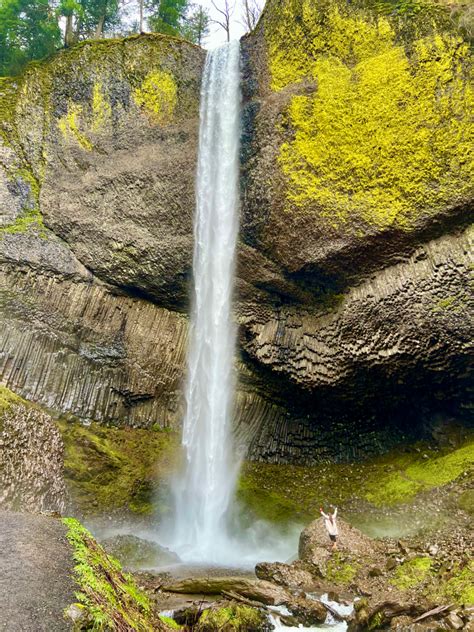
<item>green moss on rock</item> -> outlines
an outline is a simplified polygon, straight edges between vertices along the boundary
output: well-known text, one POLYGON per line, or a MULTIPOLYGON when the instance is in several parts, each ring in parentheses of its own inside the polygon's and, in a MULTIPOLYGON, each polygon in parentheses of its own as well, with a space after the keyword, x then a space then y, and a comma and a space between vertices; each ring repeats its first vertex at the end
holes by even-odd
POLYGON ((431 598, 438 602, 453 602, 460 605, 474 606, 474 560, 467 560, 464 564, 456 563, 453 569, 449 572, 447 576, 437 578, 428 594, 431 598))
POLYGON ((394 586, 403 590, 407 590, 415 587, 427 580, 430 574, 432 565, 432 560, 428 557, 417 557, 402 564, 396 569, 395 576, 391 582, 394 586))
POLYGON ((173 468, 178 452, 178 437, 173 433, 127 428, 110 428, 94 423, 87 427, 77 423, 69 423, 63 420, 59 424, 65 445, 65 477, 74 503, 80 511, 86 514, 100 513, 105 510, 120 509, 139 514, 150 514, 157 510, 163 512, 167 509, 166 500, 160 492, 160 483, 164 484, 173 468))
POLYGON ((140 86, 135 89, 133 96, 136 104, 147 112, 152 121, 163 125, 172 121, 177 102, 177 86, 173 76, 169 73, 160 70, 156 70, 148 74, 140 86))
POLYGON ((0 385, 0 413, 6 412, 13 404, 18 403, 27 403, 23 399, 4 386, 0 385))
POLYGON ((318 508, 322 503, 343 504, 353 498, 368 501, 378 507, 391 506, 408 502, 421 492, 450 483, 465 473, 474 472, 474 440, 472 437, 457 449, 438 451, 416 449, 409 452, 395 450, 383 456, 360 463, 350 464, 322 464, 310 467, 259 463, 244 463, 238 490, 238 499, 253 515, 279 523, 311 520, 318 515, 318 508))
POLYGON ((249 606, 232 604, 226 607, 216 608, 209 608, 204 610, 195 628, 199 632, 257 632, 266 628, 266 617, 262 612, 249 606))
POLYGON ((349 585, 355 577, 358 571, 358 565, 349 563, 340 553, 335 553, 328 562, 326 566, 326 579, 340 585, 349 585))
POLYGON ((459 499, 459 507, 464 511, 474 517, 474 489, 470 489, 462 493, 459 499))
POLYGON ((133 579, 130 575, 123 573, 119 562, 112 557, 107 555, 101 546, 97 543, 88 530, 83 527, 76 519, 66 517, 63 521, 67 528, 67 537, 73 549, 75 579, 79 587, 76 597, 82 606, 86 609, 88 619, 90 623, 86 629, 97 630, 133 630, 141 632, 150 632, 154 629, 152 611, 149 599, 136 585, 133 579))

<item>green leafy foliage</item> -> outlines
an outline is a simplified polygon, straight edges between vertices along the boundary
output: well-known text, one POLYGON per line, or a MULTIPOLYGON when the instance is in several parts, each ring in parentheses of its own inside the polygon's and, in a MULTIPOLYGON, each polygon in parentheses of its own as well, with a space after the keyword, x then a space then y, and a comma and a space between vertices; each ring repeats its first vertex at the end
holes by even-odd
POLYGON ((74 569, 76 581, 80 589, 76 594, 78 601, 87 611, 88 617, 91 623, 89 629, 96 631, 109 630, 134 630, 140 632, 151 632, 155 627, 153 626, 151 606, 148 597, 138 588, 130 575, 123 573, 119 562, 112 557, 108 556, 86 528, 74 518, 66 518, 62 520, 68 529, 67 537, 73 548, 73 556, 76 564, 74 569))
POLYGON ((177 36, 180 35, 185 16, 188 6, 188 0, 151 0, 150 5, 152 13, 148 20, 151 30, 169 35, 177 36))
POLYGON ((28 61, 46 56, 54 52, 61 42, 61 35, 56 14, 48 0, 0 0, 0 75, 13 75, 18 73, 28 61))
POLYGON ((209 33, 210 21, 209 13, 205 8, 200 5, 190 5, 188 9, 188 13, 183 25, 181 28, 181 35, 186 39, 198 45, 202 45, 204 40, 209 33))

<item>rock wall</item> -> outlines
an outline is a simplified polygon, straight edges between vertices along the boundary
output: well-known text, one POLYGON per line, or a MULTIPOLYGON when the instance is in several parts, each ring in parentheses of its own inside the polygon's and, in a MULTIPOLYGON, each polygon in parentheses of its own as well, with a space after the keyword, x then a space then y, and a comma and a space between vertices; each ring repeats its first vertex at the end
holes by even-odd
POLYGON ((61 436, 53 421, 47 414, 29 405, 0 386, 0 507, 7 510, 36 512, 43 511, 55 511, 60 512, 64 509, 67 497, 63 474, 64 451, 61 436))
POLYGON ((192 223, 200 80, 204 55, 199 47, 160 34, 99 42, 87 42, 59 54, 49 61, 31 66, 22 77, 3 81, 1 94, 3 167, 0 171, 0 274, 2 325, 0 340, 0 379, 25 396, 53 409, 87 419, 142 426, 169 425, 176 418, 183 371, 186 328, 185 306, 192 251, 192 223))
MULTIPOLYGON (((243 82, 242 219, 238 256, 236 310, 240 326, 239 383, 235 419, 239 447, 255 459, 301 461, 359 457, 415 434, 426 433, 438 419, 466 419, 467 360, 472 332, 472 303, 467 282, 470 268, 470 211, 472 207, 472 126, 466 116, 473 103, 469 49, 443 9, 427 6, 414 16, 371 2, 269 0, 256 31, 242 41, 243 82)), ((0 311, 0 380, 18 392, 58 412, 119 425, 176 427, 181 420, 190 270, 200 81, 205 52, 189 43, 157 34, 102 42, 86 42, 27 69, 23 77, 0 80, 0 311)))
POLYGON ((240 297, 241 346, 246 360, 263 382, 254 381, 277 406, 285 406, 287 414, 258 429, 251 444, 251 453, 271 460, 360 454, 410 435, 412 429, 429 432, 430 425, 451 418, 469 420, 468 359, 472 335, 472 308, 469 279, 472 262, 472 232, 467 228, 472 220, 473 178, 472 142, 474 129, 466 114, 472 107, 472 58, 469 46, 443 7, 434 4, 408 5, 399 13, 393 3, 289 0, 269 0, 255 32, 243 40, 244 129, 242 159, 243 214, 240 266, 240 297))

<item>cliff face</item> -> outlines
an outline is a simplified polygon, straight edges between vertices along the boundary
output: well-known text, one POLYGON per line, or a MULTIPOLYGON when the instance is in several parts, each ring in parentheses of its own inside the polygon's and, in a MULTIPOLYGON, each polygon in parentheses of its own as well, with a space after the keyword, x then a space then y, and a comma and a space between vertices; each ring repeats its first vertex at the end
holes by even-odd
POLYGON ((187 319, 180 312, 187 298, 186 282, 192 255, 192 222, 200 81, 204 52, 190 44, 159 35, 122 40, 87 43, 63 52, 47 62, 32 66, 22 78, 4 81, 2 98, 3 134, 2 209, 0 235, 2 334, 0 338, 2 379, 24 395, 61 412, 70 412, 83 418, 140 425, 167 424, 175 417, 182 374, 187 319))
MULTIPOLYGON (((473 126, 467 115, 473 105, 470 50, 441 6, 414 2, 398 12, 392 3, 288 0, 269 0, 255 32, 243 42, 245 104, 243 165, 244 195, 242 238, 247 252, 241 258, 241 269, 246 271, 253 252, 267 263, 254 268, 253 284, 262 292, 257 301, 248 294, 242 310, 242 345, 247 359, 266 380, 275 398, 290 402, 292 419, 281 426, 291 439, 284 444, 320 447, 329 428, 343 451, 357 451, 353 438, 363 431, 367 439, 389 425, 403 433, 448 418, 465 418, 468 357, 472 329, 472 303, 468 281, 472 257, 472 233, 468 228, 473 196, 473 126), (337 428, 355 428, 349 438, 337 428)), ((264 447, 268 437, 265 432, 257 442, 269 459, 281 449, 264 447)))
MULTIPOLYGON (((381 5, 376 13, 369 2, 270 0, 255 32, 242 43, 243 74, 242 219, 237 285, 241 356, 236 421, 238 435, 254 458, 295 461, 363 454, 445 418, 464 419, 472 301, 468 290, 473 134, 467 115, 473 104, 468 48, 442 10, 425 7, 414 16, 393 14, 381 5)), ((188 281, 191 265, 199 90, 205 52, 183 41, 153 35, 114 41, 85 43, 29 68, 21 79, 3 79, 0 88, 1 129, 0 226, 0 379, 22 394, 55 410, 98 421, 144 426, 180 424, 181 392, 186 346, 188 281)))

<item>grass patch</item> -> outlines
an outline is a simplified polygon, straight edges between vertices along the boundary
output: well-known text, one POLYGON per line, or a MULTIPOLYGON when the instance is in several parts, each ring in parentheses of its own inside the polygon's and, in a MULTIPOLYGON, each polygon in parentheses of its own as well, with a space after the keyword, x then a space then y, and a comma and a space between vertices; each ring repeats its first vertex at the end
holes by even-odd
POLYGON ((65 518, 62 522, 67 526, 67 537, 73 549, 75 579, 80 589, 76 594, 78 601, 86 609, 90 625, 88 629, 95 630, 135 630, 141 632, 151 632, 154 628, 150 602, 147 596, 138 588, 130 575, 123 573, 119 562, 105 553, 101 546, 97 543, 88 530, 83 527, 75 518, 65 518))

